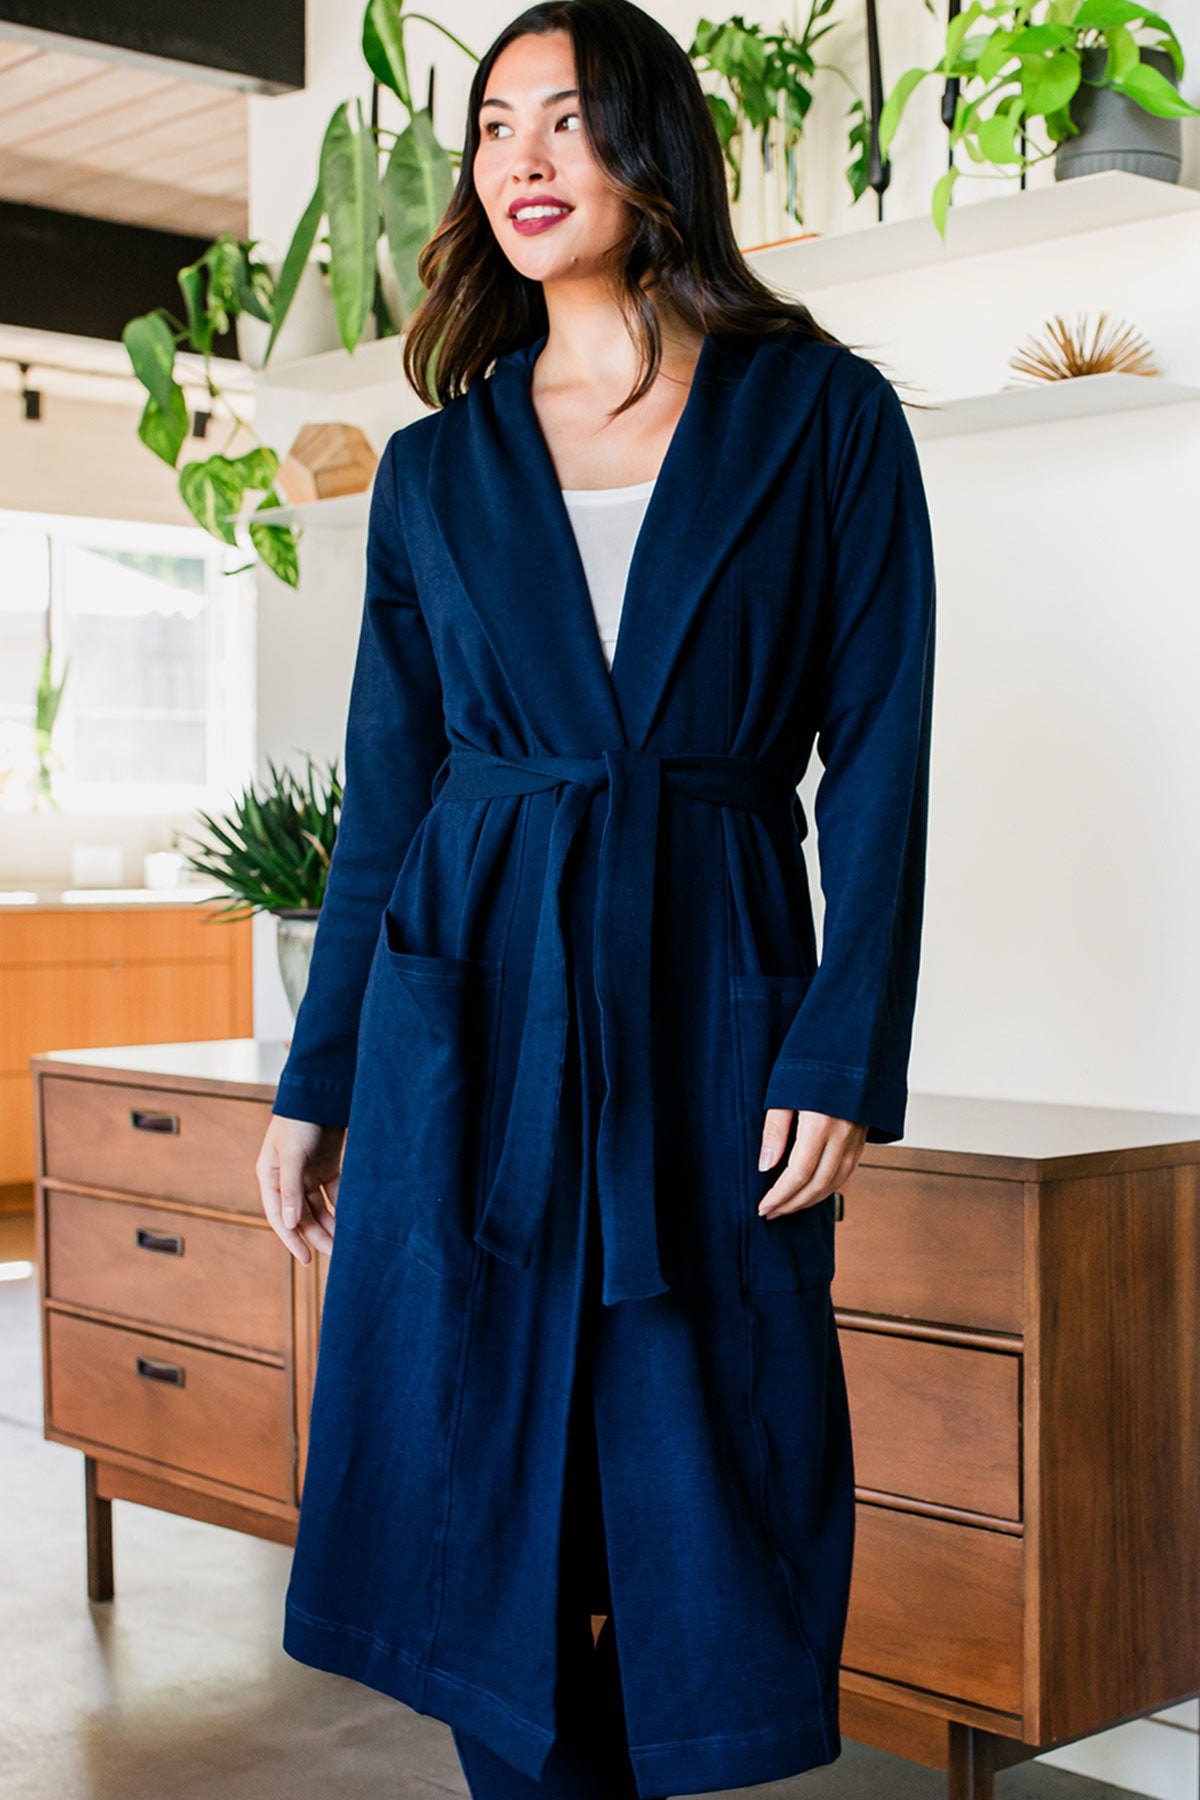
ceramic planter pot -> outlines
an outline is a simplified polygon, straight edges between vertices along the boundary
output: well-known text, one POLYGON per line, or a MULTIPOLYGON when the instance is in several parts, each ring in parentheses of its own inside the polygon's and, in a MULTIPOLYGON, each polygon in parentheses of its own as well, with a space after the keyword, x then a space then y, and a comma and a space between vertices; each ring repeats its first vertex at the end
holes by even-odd
POLYGON ((277 913, 277 953, 282 982, 294 1017, 297 1013, 307 985, 313 943, 319 917, 319 908, 287 910, 277 913))
MULTIPOLYGON (((272 352, 272 367, 342 348, 329 283, 318 263, 310 262, 306 266, 272 352)), ((240 314, 235 322, 239 358, 251 369, 261 368, 270 331, 269 324, 246 314, 240 314)), ((360 341, 369 341, 376 336, 375 319, 369 316, 360 341)), ((272 275, 277 281, 281 264, 267 263, 272 275)))
MULTIPOLYGON (((1182 157, 1180 118, 1167 119, 1151 114, 1112 88, 1085 85, 1101 77, 1107 60, 1104 46, 1086 46, 1081 52, 1083 81, 1070 103, 1071 117, 1081 133, 1058 145, 1054 161, 1056 181, 1112 169, 1172 182, 1179 181, 1182 157)), ((1162 73, 1173 86, 1179 86, 1174 64, 1167 51, 1142 46, 1140 59, 1162 73)))

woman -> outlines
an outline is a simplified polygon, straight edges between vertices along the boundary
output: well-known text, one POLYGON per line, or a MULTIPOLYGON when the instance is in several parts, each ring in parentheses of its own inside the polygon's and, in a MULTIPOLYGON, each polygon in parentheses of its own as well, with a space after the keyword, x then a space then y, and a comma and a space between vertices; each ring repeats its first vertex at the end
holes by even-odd
POLYGON ((896 391, 877 369, 752 277, 732 237, 719 147, 693 67, 673 38, 629 0, 547 0, 502 31, 476 72, 459 186, 421 267, 429 291, 406 338, 408 377, 436 410, 390 437, 371 499, 366 598, 347 726, 344 805, 308 982, 258 1169, 267 1216, 301 1263, 332 1246, 284 1648, 450 1723, 472 1796, 659 1797, 768 1782, 838 1757, 838 1667, 851 1567, 854 1507, 848 1413, 831 1297, 835 1203, 864 1147, 902 1135, 923 894, 935 595, 930 533, 916 454, 896 391), (826 910, 819 968, 796 791, 815 741, 824 767, 816 805, 826 910), (618 497, 588 530, 586 494, 618 497))

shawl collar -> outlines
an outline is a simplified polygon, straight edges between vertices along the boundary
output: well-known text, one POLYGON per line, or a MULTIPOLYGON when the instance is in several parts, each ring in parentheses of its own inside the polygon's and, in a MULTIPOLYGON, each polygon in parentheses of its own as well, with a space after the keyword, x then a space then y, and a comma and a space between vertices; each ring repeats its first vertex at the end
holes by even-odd
POLYGON ((690 627, 744 526, 788 455, 809 408, 798 404, 792 347, 767 338, 708 334, 703 343, 684 410, 677 422, 635 545, 611 674, 605 662, 583 567, 555 469, 531 399, 531 370, 549 334, 497 358, 491 373, 442 409, 428 464, 428 504, 460 583, 538 737, 557 753, 592 754, 604 746, 645 749, 690 627))

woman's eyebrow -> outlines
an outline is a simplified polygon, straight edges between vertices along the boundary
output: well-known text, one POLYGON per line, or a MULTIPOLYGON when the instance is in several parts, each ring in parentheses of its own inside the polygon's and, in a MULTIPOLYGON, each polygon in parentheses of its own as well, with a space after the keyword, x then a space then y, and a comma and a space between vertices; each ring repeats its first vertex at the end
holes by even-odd
MULTIPOLYGON (((559 90, 545 97, 542 103, 544 107, 552 105, 565 98, 578 96, 578 89, 559 90)), ((512 103, 502 98, 489 96, 480 103, 480 111, 485 106, 493 105, 512 110, 512 103)))

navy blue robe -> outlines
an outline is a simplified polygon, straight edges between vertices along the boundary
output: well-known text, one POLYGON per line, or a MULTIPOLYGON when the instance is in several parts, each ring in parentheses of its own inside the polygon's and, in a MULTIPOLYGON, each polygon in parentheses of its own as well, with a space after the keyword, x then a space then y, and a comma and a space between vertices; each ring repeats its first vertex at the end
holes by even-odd
POLYGON ((755 1209, 780 1172, 756 1170, 764 1107, 804 1108, 866 1123, 876 1144, 902 1136, 923 906, 935 593, 931 532, 916 450, 897 392, 865 357, 801 337, 709 335, 643 521, 609 674, 566 509, 529 389, 542 338, 505 355, 466 394, 391 435, 371 503, 366 596, 346 734, 344 806, 306 988, 274 1111, 347 1128, 283 1648, 470 1732, 535 1778, 554 1736, 555 1632, 567 1419, 582 1307, 583 1193, 599 1208, 603 1285, 593 1376, 608 1569, 633 1763, 642 1795, 700 1793, 784 1778, 839 1756, 838 1675, 854 1537, 854 1464, 832 1301, 834 1198, 768 1222, 755 1209), (797 789, 815 743, 823 768, 815 804, 825 910, 819 967, 797 789))

